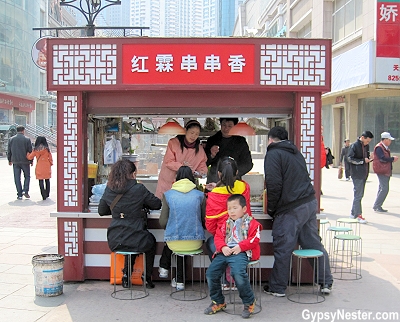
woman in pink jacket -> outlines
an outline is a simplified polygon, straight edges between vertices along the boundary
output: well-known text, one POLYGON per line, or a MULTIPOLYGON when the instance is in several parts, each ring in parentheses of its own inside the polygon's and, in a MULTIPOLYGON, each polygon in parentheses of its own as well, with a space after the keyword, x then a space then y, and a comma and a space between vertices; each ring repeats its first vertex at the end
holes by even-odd
POLYGON ((32 160, 36 157, 37 161, 36 162, 36 166, 35 173, 36 177, 39 181, 39 185, 43 201, 49 198, 50 190, 51 167, 53 164, 53 159, 46 138, 42 136, 38 136, 35 143, 35 146, 32 152, 27 154, 27 159, 32 160))
POLYGON ((206 166, 207 157, 201 144, 199 138, 201 127, 200 123, 195 120, 189 120, 185 126, 186 134, 178 136, 169 140, 167 148, 160 171, 158 183, 155 195, 159 198, 162 199, 164 192, 171 189, 172 185, 175 180, 177 170, 182 166, 189 166, 195 175, 196 176, 202 176, 207 174, 207 164, 206 166))

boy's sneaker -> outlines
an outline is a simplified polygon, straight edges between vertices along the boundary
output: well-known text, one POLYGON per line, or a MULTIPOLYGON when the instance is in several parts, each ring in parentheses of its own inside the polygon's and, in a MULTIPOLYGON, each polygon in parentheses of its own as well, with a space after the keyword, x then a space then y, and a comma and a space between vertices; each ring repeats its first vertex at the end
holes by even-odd
POLYGON ((220 311, 225 309, 226 307, 226 303, 218 304, 214 301, 212 301, 212 302, 209 307, 208 307, 204 310, 204 314, 209 315, 214 314, 220 311))
POLYGON ((321 283, 320 288, 321 293, 326 294, 330 294, 332 290, 332 284, 328 284, 322 285, 321 283))
POLYGON ((250 317, 253 313, 255 308, 256 300, 254 300, 254 302, 252 304, 248 305, 244 305, 244 310, 242 312, 242 318, 244 318, 246 319, 250 317))
POLYGON ((159 276, 161 278, 168 278, 168 270, 161 267, 158 268, 159 276))
POLYGON ((285 297, 285 293, 282 293, 276 292, 270 289, 268 284, 263 287, 265 288, 263 288, 265 293, 272 295, 276 297, 285 297))
POLYGON ((17 200, 22 200, 22 195, 21 197, 19 196, 18 195, 17 200))
POLYGON ((357 216, 357 219, 360 224, 367 224, 368 222, 364 217, 363 218, 361 214, 357 216))

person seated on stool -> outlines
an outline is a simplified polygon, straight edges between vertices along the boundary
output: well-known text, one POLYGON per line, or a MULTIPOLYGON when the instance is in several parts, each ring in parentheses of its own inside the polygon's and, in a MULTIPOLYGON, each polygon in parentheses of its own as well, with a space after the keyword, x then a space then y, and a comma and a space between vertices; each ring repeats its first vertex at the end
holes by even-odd
POLYGON ((225 222, 217 231, 214 239, 217 253, 207 270, 206 274, 210 295, 212 302, 203 312, 208 315, 214 314, 226 308, 225 299, 221 287, 221 278, 227 266, 229 266, 241 299, 244 305, 244 309, 242 313, 242 318, 249 318, 253 313, 255 306, 255 297, 251 287, 247 271, 247 267, 250 260, 258 260, 260 257, 260 232, 262 228, 261 224, 255 219, 247 213, 246 198, 240 194, 233 194, 227 200, 227 205, 229 218, 225 222))
MULTIPOLYGON (((99 203, 98 212, 100 216, 112 215, 112 219, 107 232, 108 245, 112 252, 118 251, 135 252, 140 252, 145 253, 146 259, 146 288, 155 288, 151 278, 156 250, 156 240, 153 234, 147 230, 147 215, 144 209, 157 210, 161 208, 161 201, 142 184, 138 183, 136 179, 136 167, 134 163, 128 160, 119 160, 112 167, 104 193, 99 203), (114 200, 118 201, 113 205, 114 200), (115 199, 120 195, 120 199, 115 199)), ((130 276, 128 276, 128 256, 125 256, 125 262, 122 280, 122 286, 126 288, 129 287, 130 276)), ((134 264, 135 258, 132 258, 132 265, 134 264)))
MULTIPOLYGON (((182 252, 195 251, 201 248, 205 238, 204 230, 205 226, 205 200, 204 193, 196 189, 195 179, 192 171, 189 166, 182 166, 177 170, 176 182, 172 184, 172 188, 164 193, 161 212, 159 220, 160 226, 165 229, 164 238, 165 244, 160 261, 160 265, 159 269, 160 277, 168 278, 168 270, 171 265, 171 256, 172 252, 182 252)), ((172 284, 178 291, 184 289, 183 270, 184 265, 182 257, 178 255, 177 270, 177 280, 173 279, 172 284)))

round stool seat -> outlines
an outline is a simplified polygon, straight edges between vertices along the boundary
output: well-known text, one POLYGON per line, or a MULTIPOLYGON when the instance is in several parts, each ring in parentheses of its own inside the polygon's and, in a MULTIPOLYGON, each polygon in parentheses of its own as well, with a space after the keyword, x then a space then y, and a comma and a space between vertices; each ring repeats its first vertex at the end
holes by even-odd
POLYGON ((348 232, 352 231, 352 228, 348 227, 336 226, 332 226, 328 228, 329 231, 340 232, 348 232))
POLYGON ((202 249, 197 249, 199 250, 191 251, 178 251, 180 252, 175 251, 173 252, 177 255, 182 255, 180 256, 189 255, 196 255, 204 253, 202 249))
POLYGON ((338 220, 337 218, 337 223, 358 223, 358 220, 353 218, 339 218, 338 220))
POLYGON ((294 249, 293 254, 298 257, 305 258, 319 257, 323 255, 323 254, 321 251, 312 249, 301 249, 299 250, 295 250, 294 249))
POLYGON ((321 219, 320 222, 320 224, 325 224, 330 223, 330 221, 326 219, 321 219))
POLYGON ((334 236, 335 239, 346 240, 360 240, 361 238, 360 236, 348 234, 339 234, 334 236))
MULTIPOLYGON (((290 262, 290 276, 292 276, 293 260, 293 256, 297 257, 296 287, 295 291, 293 293, 292 290, 291 283, 289 283, 289 288, 288 292, 287 299, 293 302, 304 304, 313 304, 320 303, 326 300, 324 294, 319 294, 319 289, 320 285, 319 280, 319 266, 318 259, 324 255, 323 252, 315 249, 297 249, 292 252, 292 256, 290 262), (313 259, 313 263, 312 267, 314 274, 314 279, 311 287, 301 286, 302 266, 302 259, 313 259)), ((324 275, 322 285, 325 285, 325 277, 324 275)), ((324 272, 325 270, 325 260, 324 263, 324 272)))

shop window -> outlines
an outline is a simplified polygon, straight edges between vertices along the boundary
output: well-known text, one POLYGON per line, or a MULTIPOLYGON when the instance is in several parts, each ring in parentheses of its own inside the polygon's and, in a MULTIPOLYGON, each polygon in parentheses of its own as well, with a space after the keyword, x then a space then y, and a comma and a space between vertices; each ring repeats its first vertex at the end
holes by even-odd
POLYGON ((360 134, 365 130, 370 130, 374 135, 374 137, 370 144, 370 151, 380 140, 380 134, 385 131, 389 131, 396 140, 391 143, 390 148, 392 153, 400 153, 400 97, 383 97, 381 98, 373 98, 361 99, 359 102, 359 118, 360 120, 358 132, 360 134))

